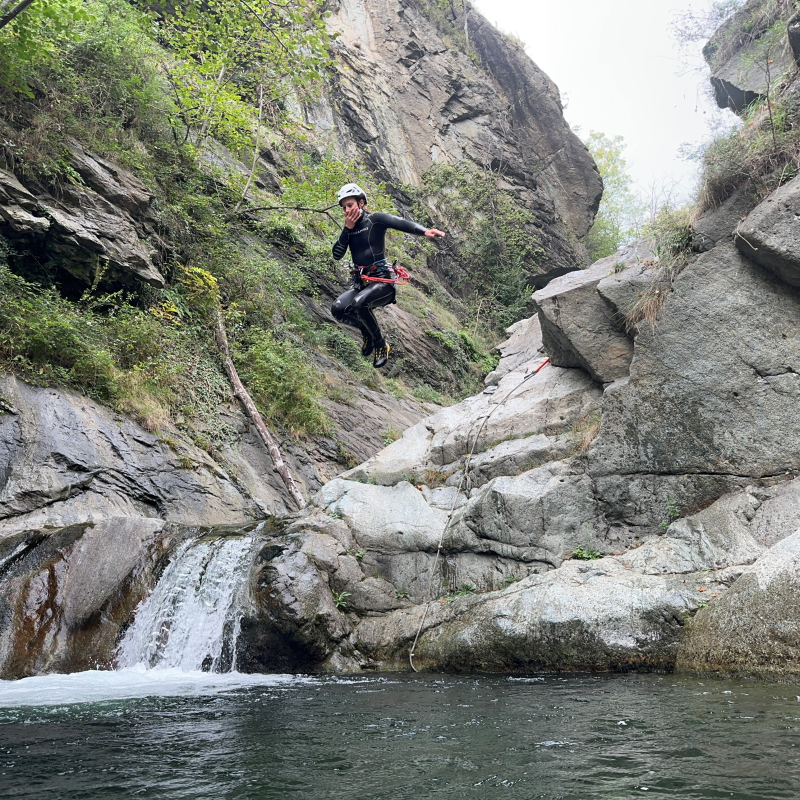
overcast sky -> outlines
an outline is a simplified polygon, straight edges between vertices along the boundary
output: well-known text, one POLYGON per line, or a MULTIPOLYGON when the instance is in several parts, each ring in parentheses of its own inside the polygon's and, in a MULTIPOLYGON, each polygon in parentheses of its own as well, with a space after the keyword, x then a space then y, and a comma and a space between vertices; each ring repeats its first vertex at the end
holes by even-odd
MULTIPOLYGON (((708 118, 721 113, 704 92, 708 73, 689 69, 669 29, 676 14, 691 9, 697 12, 710 8, 710 0, 488 0, 472 0, 476 8, 503 31, 517 35, 525 44, 528 55, 558 85, 565 103, 567 120, 584 138, 591 130, 624 137, 631 176, 643 193, 648 194, 653 186, 671 188, 676 182, 683 197, 689 196, 696 177, 697 164, 680 159, 678 151, 682 143, 699 143, 709 136, 708 118)), ((696 55, 692 65, 698 67, 704 62, 696 55)))

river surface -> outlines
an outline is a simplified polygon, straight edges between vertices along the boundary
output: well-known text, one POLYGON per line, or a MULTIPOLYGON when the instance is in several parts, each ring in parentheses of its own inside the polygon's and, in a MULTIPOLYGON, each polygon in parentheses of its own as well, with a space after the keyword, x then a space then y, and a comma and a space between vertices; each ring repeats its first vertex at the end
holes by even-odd
POLYGON ((799 798, 800 786, 800 687, 743 681, 712 681, 668 675, 500 677, 377 676, 341 678, 237 675, 135 668, 113 672, 95 672, 0 682, 0 796, 18 798, 138 798, 351 800, 449 798, 503 798, 509 800, 572 798, 799 798))

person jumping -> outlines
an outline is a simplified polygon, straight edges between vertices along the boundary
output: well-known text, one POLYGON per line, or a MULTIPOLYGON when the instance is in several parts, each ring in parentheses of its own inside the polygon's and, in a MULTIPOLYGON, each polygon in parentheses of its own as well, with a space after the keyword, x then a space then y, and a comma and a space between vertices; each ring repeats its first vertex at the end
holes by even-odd
POLYGON ((367 357, 374 352, 373 367, 380 368, 387 364, 390 348, 383 337, 372 309, 394 303, 396 291, 393 283, 364 281, 362 276, 390 279, 395 277, 394 271, 385 256, 385 232, 391 229, 429 238, 444 237, 446 233, 434 228, 427 229, 417 223, 382 212, 368 213, 366 194, 356 183, 348 183, 337 192, 338 201, 344 212, 344 228, 332 248, 333 258, 340 261, 349 247, 354 267, 351 286, 336 299, 331 310, 335 319, 359 330, 363 337, 362 356, 367 357))

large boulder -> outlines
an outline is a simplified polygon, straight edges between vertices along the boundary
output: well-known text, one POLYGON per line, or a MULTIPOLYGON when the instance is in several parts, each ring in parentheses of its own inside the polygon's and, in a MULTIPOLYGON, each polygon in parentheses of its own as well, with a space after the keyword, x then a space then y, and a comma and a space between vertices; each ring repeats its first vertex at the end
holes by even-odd
POLYGON ((740 577, 724 595, 713 600, 699 612, 687 629, 679 650, 677 668, 701 672, 754 675, 775 679, 794 678, 800 674, 800 605, 797 601, 800 590, 800 530, 765 552, 745 574, 740 577))
MULTIPOLYGON (((450 604, 433 603, 424 621, 423 632, 415 649, 414 663, 417 668, 453 671, 534 669, 669 670, 674 666, 679 640, 686 620, 701 604, 706 593, 724 590, 712 573, 682 577, 642 575, 626 568, 612 557, 592 562, 569 561, 560 568, 542 575, 533 575, 501 591, 483 595, 454 598, 450 604)), ((410 646, 423 618, 424 608, 398 610, 381 619, 365 619, 350 638, 350 645, 365 654, 369 653, 381 668, 407 668, 410 646)))
POLYGON ((584 474, 576 473, 567 462, 554 462, 531 470, 516 477, 499 477, 477 490, 466 504, 455 514, 447 544, 452 547, 457 544, 476 552, 485 552, 512 558, 522 563, 539 562, 546 567, 556 568, 579 546, 602 544, 607 527, 600 517, 590 479, 584 474))
POLYGON ((791 286, 800 287, 800 177, 796 177, 773 192, 758 205, 737 228, 735 242, 740 251, 751 260, 774 273, 791 286))
POLYGON ((546 287, 534 293, 533 298, 539 312, 544 347, 555 366, 582 368, 595 380, 601 383, 611 382, 627 375, 634 346, 614 319, 615 312, 597 291, 598 284, 614 272, 619 261, 615 255, 597 262, 588 269, 570 273, 552 280, 546 287))
MULTIPOLYGON (((752 480, 800 469, 800 419, 796 412, 800 391, 800 293, 743 257, 732 245, 720 245, 691 263, 675 280, 672 293, 667 295, 655 330, 639 330, 630 377, 609 386, 604 395, 601 430, 588 452, 590 473, 595 478, 598 492, 611 516, 634 522, 633 517, 659 512, 670 496, 682 515, 752 480)), ((652 516, 646 524, 659 524, 652 516)))
MULTIPOLYGON (((535 373, 544 360, 540 358, 525 364, 503 377, 496 389, 489 387, 484 392, 438 412, 405 431, 401 438, 359 466, 343 474, 345 478, 391 485, 404 480, 427 484, 432 476, 444 480, 462 468, 464 455, 484 453, 503 442, 543 434, 551 438, 549 449, 554 453, 564 454, 564 441, 558 442, 558 437, 569 431, 599 409, 601 391, 584 371, 547 366, 535 373)), ((515 464, 509 462, 512 472, 515 464)))
POLYGON ((109 518, 95 524, 89 523, 57 529, 30 530, 0 539, 0 677, 7 679, 46 672, 69 672, 111 666, 119 634, 129 622, 135 607, 149 589, 160 559, 169 545, 186 533, 157 519, 109 518))

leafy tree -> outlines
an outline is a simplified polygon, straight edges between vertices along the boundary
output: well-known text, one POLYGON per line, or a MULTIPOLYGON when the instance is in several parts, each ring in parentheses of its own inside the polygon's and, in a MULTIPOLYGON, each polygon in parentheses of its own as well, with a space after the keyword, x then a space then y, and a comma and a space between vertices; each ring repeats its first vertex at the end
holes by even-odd
POLYGON ((612 254, 622 245, 635 238, 641 229, 645 212, 645 206, 641 199, 632 189, 632 180, 627 172, 628 165, 623 153, 625 146, 623 137, 617 136, 611 138, 602 133, 590 132, 586 144, 596 162, 604 183, 604 193, 594 224, 584 241, 593 261, 612 254))
POLYGON ((189 0, 181 3, 164 2, 156 6, 155 22, 159 38, 169 52, 162 66, 171 83, 179 112, 174 127, 182 127, 184 140, 193 137, 199 142, 212 134, 237 150, 252 144, 252 106, 259 106, 259 120, 263 117, 265 104, 269 104, 273 112, 279 112, 284 98, 292 91, 302 94, 317 84, 328 62, 328 37, 324 21, 323 0, 303 0, 280 3, 269 0, 189 0))
POLYGON ((76 26, 90 17, 82 0, 36 0, 31 2, 14 0, 0 0, 0 84, 30 94, 30 90, 26 77, 28 68, 43 60, 54 52, 59 41, 75 38, 77 34, 76 26))

